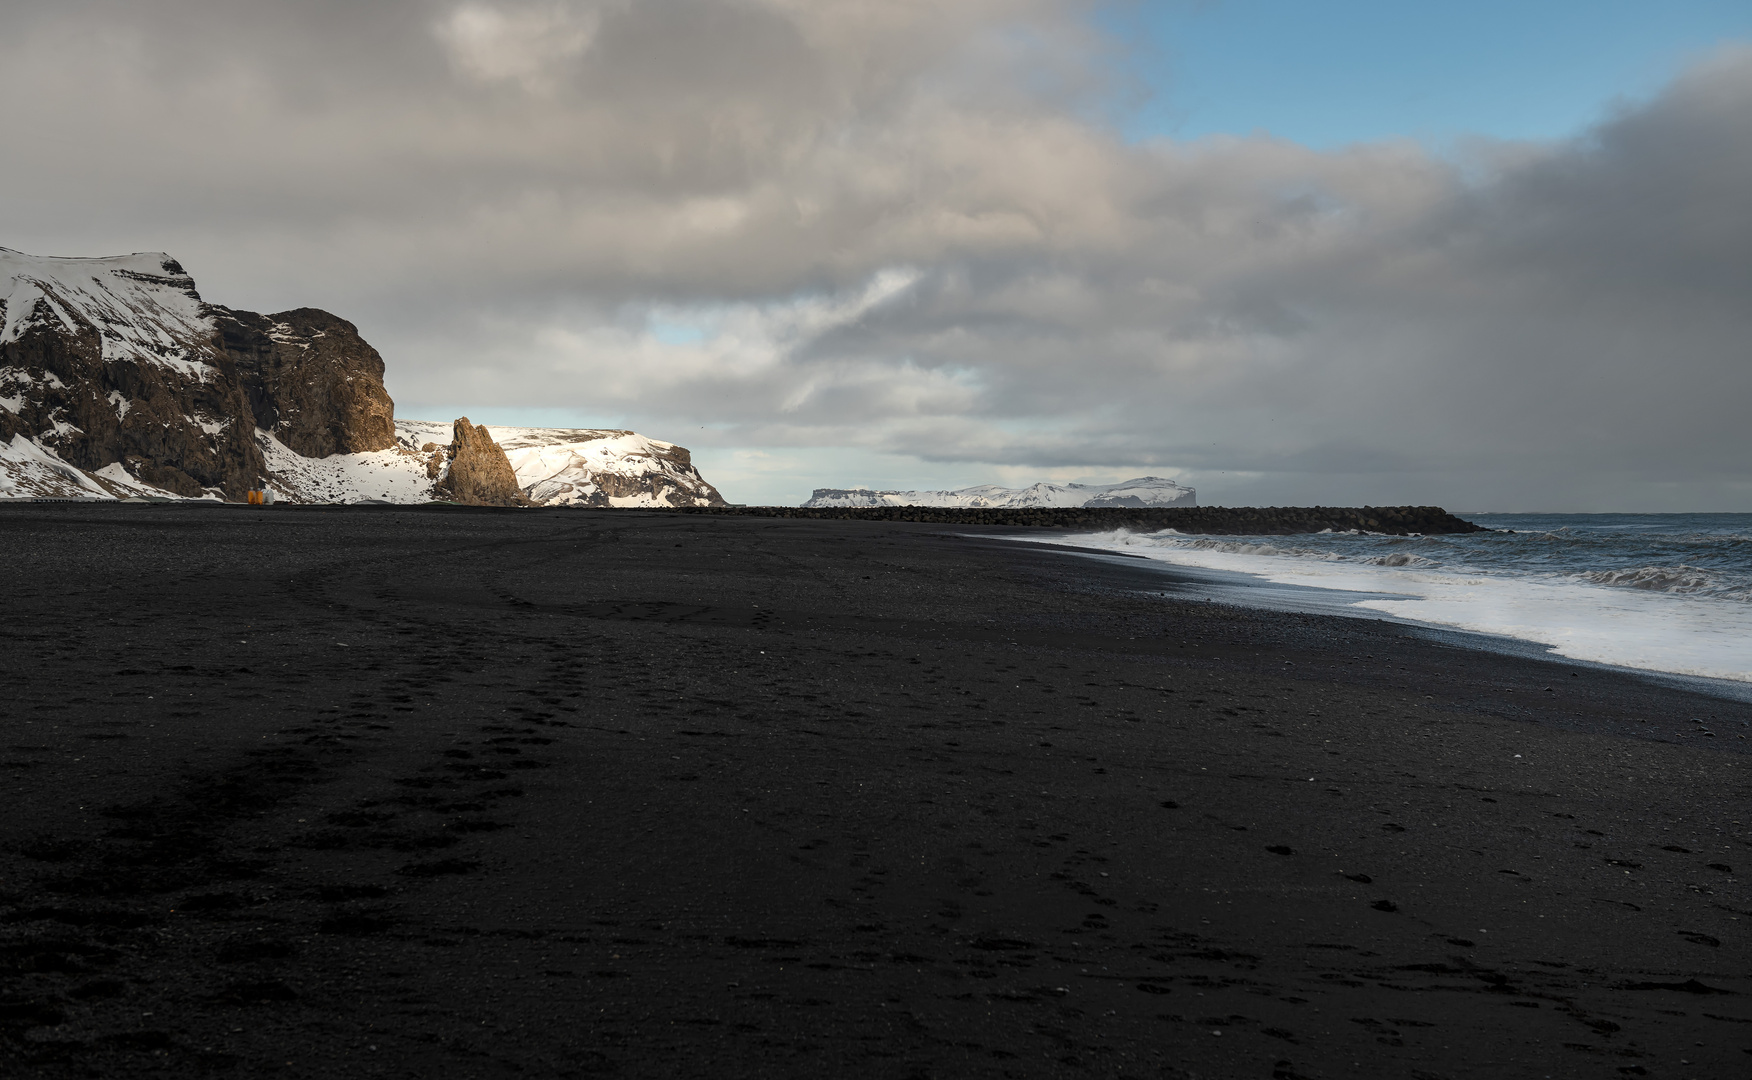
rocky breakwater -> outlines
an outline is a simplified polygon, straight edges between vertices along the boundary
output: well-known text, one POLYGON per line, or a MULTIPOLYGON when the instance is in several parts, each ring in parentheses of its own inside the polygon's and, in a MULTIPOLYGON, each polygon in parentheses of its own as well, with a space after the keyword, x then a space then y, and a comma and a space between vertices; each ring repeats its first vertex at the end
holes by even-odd
POLYGON ((427 466, 428 474, 436 477, 435 494, 440 498, 469 505, 515 506, 529 504, 503 448, 493 439, 486 426, 472 425, 466 416, 454 422, 452 443, 446 448, 433 447, 427 466))
POLYGON ((763 507, 681 508, 681 512, 796 518, 918 522, 951 525, 1022 526, 1059 529, 1159 531, 1169 529, 1188 534, 1223 535, 1279 535, 1354 531, 1393 535, 1466 533, 1489 530, 1433 506, 1337 508, 1333 507, 1179 507, 1159 508, 1103 507, 983 509, 979 508, 906 506, 829 508, 763 507))
POLYGON ((305 457, 379 450, 394 446, 393 405, 383 387, 383 361, 347 321, 311 308, 264 315, 205 303, 183 266, 163 252, 93 259, 35 257, 0 247, 0 468, 5 494, 92 495, 167 494, 240 500, 270 474, 262 439, 276 440, 305 457))

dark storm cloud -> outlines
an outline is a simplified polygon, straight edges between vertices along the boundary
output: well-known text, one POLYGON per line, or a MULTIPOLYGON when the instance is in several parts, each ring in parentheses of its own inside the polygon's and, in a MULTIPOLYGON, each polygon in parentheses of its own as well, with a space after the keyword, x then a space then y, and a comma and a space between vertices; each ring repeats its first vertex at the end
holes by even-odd
POLYGON ((1037 469, 1180 473, 1230 501, 1443 501, 1472 506, 1752 506, 1752 467, 1738 414, 1752 387, 1752 52, 1728 51, 1567 144, 1475 147, 1460 165, 1406 143, 1319 152, 1264 138, 1130 145, 1097 118, 1115 92, 1104 43, 1072 2, 747 2, 184 3, 5 5, 0 244, 61 255, 167 248, 186 261, 213 300, 267 308, 319 303, 354 318, 391 361, 392 387, 404 401, 560 406, 680 433, 711 423, 724 446, 840 447, 1037 469))

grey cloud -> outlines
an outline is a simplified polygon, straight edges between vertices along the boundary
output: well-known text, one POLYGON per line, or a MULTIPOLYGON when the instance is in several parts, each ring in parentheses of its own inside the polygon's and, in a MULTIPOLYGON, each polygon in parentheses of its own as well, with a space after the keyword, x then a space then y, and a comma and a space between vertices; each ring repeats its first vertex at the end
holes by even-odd
POLYGON ((1443 501, 1472 506, 1752 508, 1752 468, 1739 414, 1751 388, 1752 50, 1728 50, 1568 143, 1479 147, 1459 164, 1405 143, 1320 152, 1265 138, 1127 144, 1097 112, 1118 91, 1084 4, 1021 0, 959 3, 656 0, 333 3, 96 2, 6 6, 0 89, 14 105, 0 120, 0 244, 61 254, 168 248, 185 261, 214 300, 266 309, 317 303, 353 318, 385 354, 403 402, 560 406, 635 423, 650 433, 800 454, 830 446, 980 467, 1176 472, 1227 501, 1443 501), (652 318, 698 324, 700 341, 662 342, 647 331, 652 318))

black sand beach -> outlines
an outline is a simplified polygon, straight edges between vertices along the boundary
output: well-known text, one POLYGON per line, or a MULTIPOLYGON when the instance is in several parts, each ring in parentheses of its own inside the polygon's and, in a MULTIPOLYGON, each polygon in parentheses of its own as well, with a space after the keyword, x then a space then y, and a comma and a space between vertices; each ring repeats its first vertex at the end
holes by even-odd
POLYGON ((0 626, 0 1073, 10 1076, 563 1077, 1741 1077, 1752 1074, 1748 773, 1752 708, 1613 672, 1471 650, 1387 622, 1255 611, 1173 596, 1165 574, 921 524, 600 511, 23 505, 0 508, 5 617, 0 626))

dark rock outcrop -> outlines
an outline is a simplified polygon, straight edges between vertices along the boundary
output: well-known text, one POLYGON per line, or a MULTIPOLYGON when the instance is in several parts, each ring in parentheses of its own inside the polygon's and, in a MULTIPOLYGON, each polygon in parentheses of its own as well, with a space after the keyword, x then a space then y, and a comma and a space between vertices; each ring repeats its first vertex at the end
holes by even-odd
POLYGON ((467 417, 454 421, 453 440, 448 449, 448 469, 435 487, 438 494, 453 501, 471 505, 525 506, 528 501, 521 492, 516 475, 503 449, 493 439, 485 426, 472 425, 467 417))
POLYGON ((254 440, 254 423, 236 361, 210 334, 191 338, 190 328, 203 329, 197 321, 175 317, 205 309, 190 277, 169 256, 157 256, 154 275, 129 266, 102 265, 123 260, 55 260, 64 263, 91 262, 96 284, 119 284, 123 301, 164 297, 182 309, 138 325, 120 327, 122 312, 96 304, 48 274, 30 277, 28 289, 13 289, 13 302, 30 310, 5 311, 9 333, 0 343, 0 395, 17 400, 17 408, 0 409, 0 442, 19 434, 35 438, 67 462, 90 472, 118 462, 139 480, 189 497, 214 489, 238 499, 264 472, 262 455, 254 440))
POLYGON ((306 458, 394 447, 393 404, 382 385, 383 361, 348 322, 313 308, 263 315, 206 304, 179 263, 160 252, 102 259, 48 259, 0 249, 0 443, 22 434, 89 474, 119 464, 129 478, 185 496, 212 494, 239 501, 268 474, 256 429, 260 427, 306 458))
POLYGON ((394 405, 383 385, 384 363, 378 352, 361 338, 354 324, 318 309, 302 308, 263 316, 252 312, 212 308, 224 350, 237 359, 243 386, 258 426, 273 433, 286 446, 305 457, 321 458, 334 454, 382 450, 395 446, 394 405))
POLYGON ((504 446, 464 418, 446 431, 446 425, 412 421, 400 429, 383 382, 385 364, 352 323, 319 309, 301 308, 265 315, 205 303, 181 265, 161 252, 92 259, 37 257, 0 247, 0 498, 182 495, 237 500, 264 483, 288 501, 423 501, 435 497, 492 505, 713 505, 724 499, 693 467, 687 449, 626 431, 501 428, 504 446))

